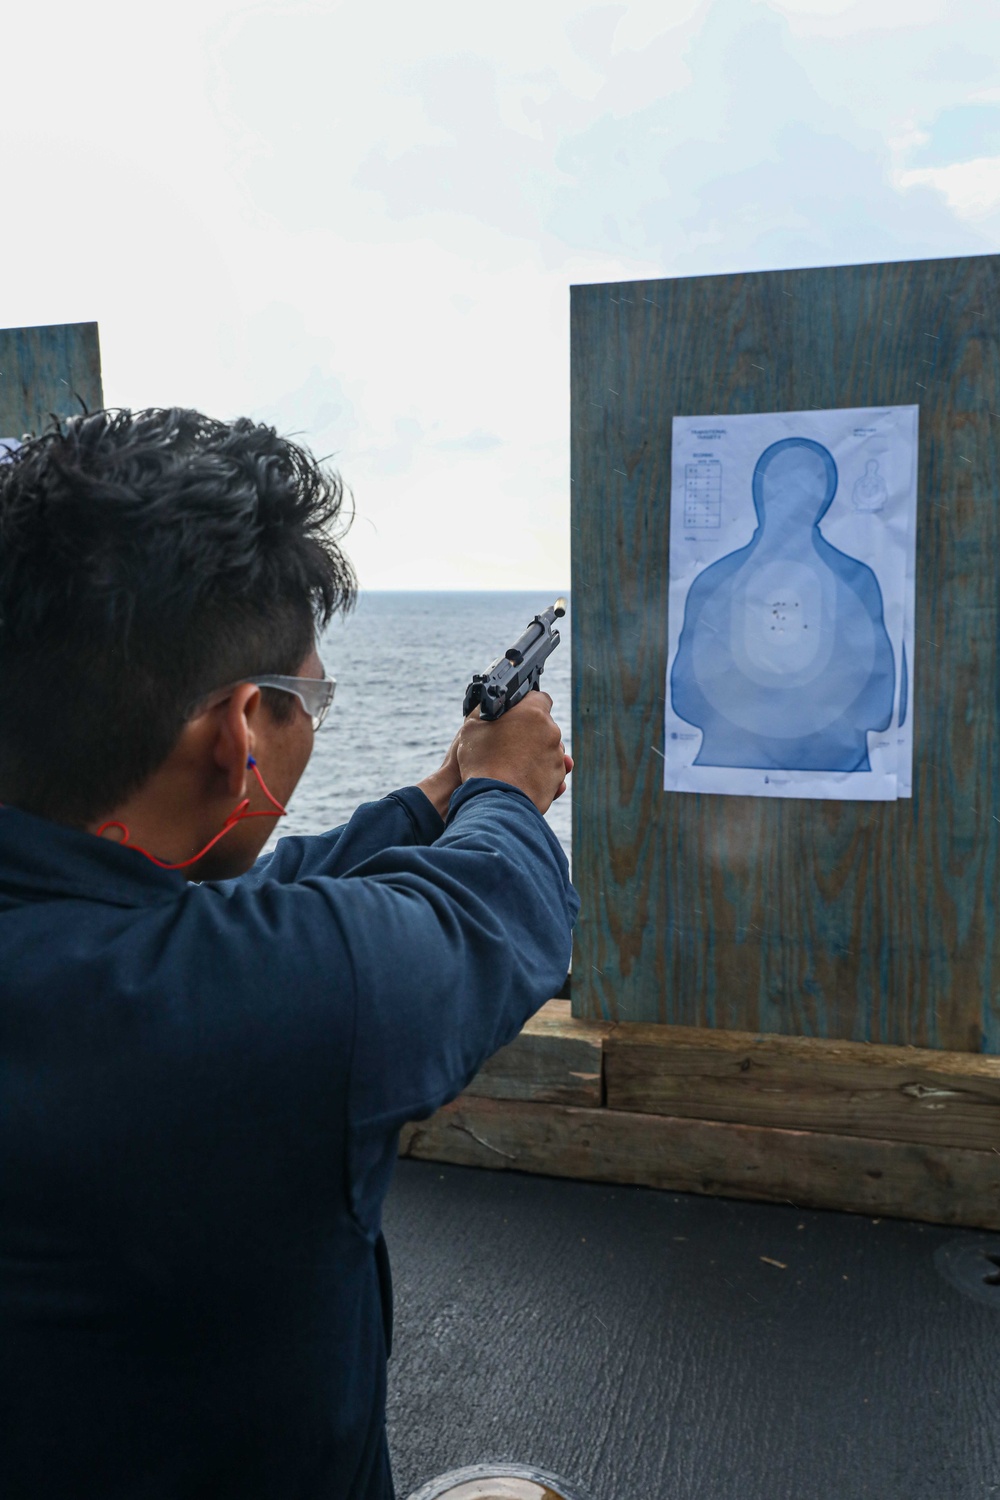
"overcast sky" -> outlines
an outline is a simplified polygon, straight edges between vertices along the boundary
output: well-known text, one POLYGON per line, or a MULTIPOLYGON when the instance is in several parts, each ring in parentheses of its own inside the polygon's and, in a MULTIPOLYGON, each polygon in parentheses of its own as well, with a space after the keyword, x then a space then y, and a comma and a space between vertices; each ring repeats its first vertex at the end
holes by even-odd
POLYGON ((323 0, 243 6, 235 0, 172 0, 170 4, 5 7, 0 98, 4 326, 97 319, 110 405, 191 404, 221 417, 245 413, 271 421, 332 459, 355 494, 358 518, 347 542, 365 587, 565 588, 569 580, 569 287, 573 283, 987 252, 1000 249, 1000 6, 988 0, 648 0, 598 5, 569 0, 323 0))

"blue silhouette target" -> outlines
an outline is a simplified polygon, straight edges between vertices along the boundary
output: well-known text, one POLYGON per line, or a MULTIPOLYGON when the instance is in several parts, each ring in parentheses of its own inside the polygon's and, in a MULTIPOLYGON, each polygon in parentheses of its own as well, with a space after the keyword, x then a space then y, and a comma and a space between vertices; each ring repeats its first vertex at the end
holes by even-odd
POLYGON ((873 569, 826 542, 819 527, 835 496, 839 477, 833 456, 824 445, 801 436, 775 442, 759 456, 753 473, 752 494, 758 524, 750 543, 707 567, 690 585, 670 686, 673 709, 704 736, 694 765, 806 771, 861 772, 870 770, 867 734, 886 731, 892 719, 895 684, 894 656, 884 617, 882 592, 873 569))

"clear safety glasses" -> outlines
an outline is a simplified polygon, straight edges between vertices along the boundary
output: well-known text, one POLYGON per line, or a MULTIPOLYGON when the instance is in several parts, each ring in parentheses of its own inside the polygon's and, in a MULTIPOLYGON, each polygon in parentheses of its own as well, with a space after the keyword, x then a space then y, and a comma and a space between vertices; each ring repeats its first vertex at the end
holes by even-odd
POLYGON ((310 717, 314 731, 318 730, 327 715, 335 695, 336 679, 325 676, 321 678, 308 678, 273 674, 256 676, 240 680, 214 692, 206 699, 191 709, 191 716, 196 711, 201 712, 224 701, 238 686, 247 685, 271 688, 292 694, 297 697, 304 710, 310 717))
POLYGON ((318 679, 276 675, 262 675, 249 680, 256 686, 273 688, 296 695, 311 720, 314 731, 318 730, 328 713, 335 695, 336 679, 325 676, 318 679))

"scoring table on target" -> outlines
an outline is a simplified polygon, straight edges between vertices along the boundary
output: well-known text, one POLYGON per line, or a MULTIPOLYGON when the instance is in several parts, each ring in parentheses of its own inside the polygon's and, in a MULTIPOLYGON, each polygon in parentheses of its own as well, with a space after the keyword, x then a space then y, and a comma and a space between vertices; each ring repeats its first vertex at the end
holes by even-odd
POLYGON ((717 460, 701 460, 685 465, 684 529, 717 528, 721 526, 721 463, 717 460))

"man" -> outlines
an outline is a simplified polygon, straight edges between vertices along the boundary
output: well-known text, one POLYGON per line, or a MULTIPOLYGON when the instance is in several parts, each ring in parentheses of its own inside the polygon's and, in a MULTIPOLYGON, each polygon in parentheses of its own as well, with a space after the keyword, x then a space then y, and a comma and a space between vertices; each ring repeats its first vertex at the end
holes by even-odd
POLYGON ((282 840, 272 855, 254 862, 303 771, 333 691, 316 651, 317 631, 354 600, 354 575, 334 536, 343 491, 301 448, 244 419, 227 425, 188 410, 90 413, 27 443, 0 467, 0 716, 0 1493, 8 1500, 208 1500, 385 1500, 393 1495, 384 1424, 386 1358, 391 1344, 391 1288, 380 1217, 404 1121, 426 1117, 464 1088, 488 1056, 510 1040, 564 979, 578 903, 561 849, 542 817, 572 768, 544 693, 534 693, 494 725, 469 717, 437 772, 368 806, 332 834, 282 840))

